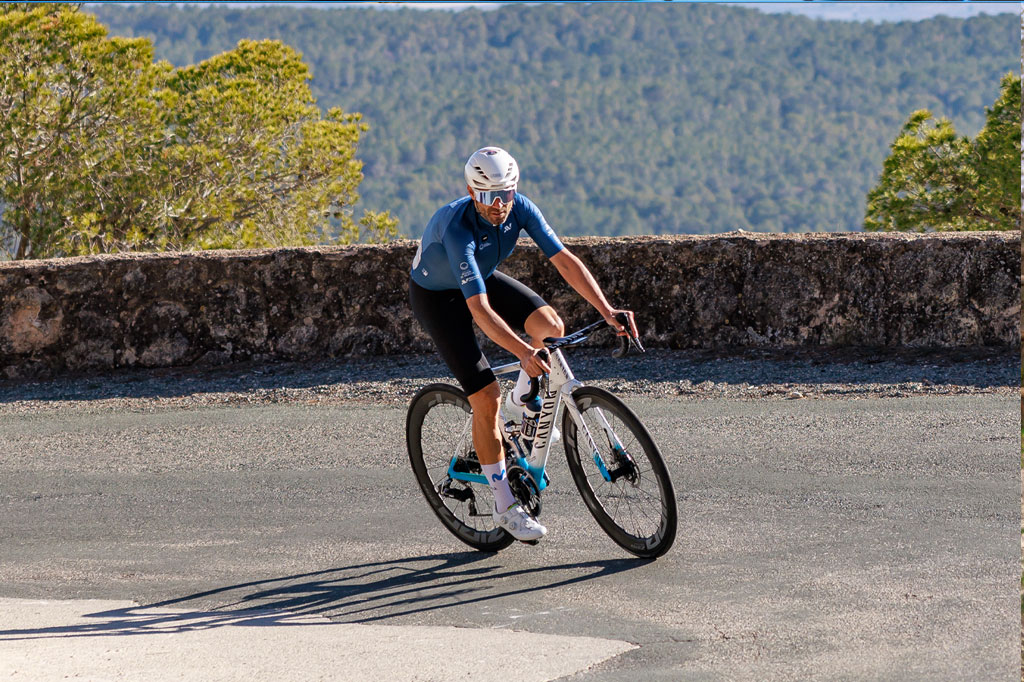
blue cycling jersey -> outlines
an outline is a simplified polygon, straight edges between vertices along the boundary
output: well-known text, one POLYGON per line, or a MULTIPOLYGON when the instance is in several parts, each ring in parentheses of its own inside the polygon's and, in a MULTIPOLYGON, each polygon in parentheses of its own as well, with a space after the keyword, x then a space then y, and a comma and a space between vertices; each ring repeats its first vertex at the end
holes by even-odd
POLYGON ((522 194, 516 193, 510 215, 501 225, 495 226, 478 214, 470 196, 465 196, 439 209, 428 223, 412 265, 411 276, 416 283, 429 290, 461 289, 466 299, 486 292, 484 281, 513 250, 521 231, 525 231, 549 258, 564 248, 534 203, 522 194))

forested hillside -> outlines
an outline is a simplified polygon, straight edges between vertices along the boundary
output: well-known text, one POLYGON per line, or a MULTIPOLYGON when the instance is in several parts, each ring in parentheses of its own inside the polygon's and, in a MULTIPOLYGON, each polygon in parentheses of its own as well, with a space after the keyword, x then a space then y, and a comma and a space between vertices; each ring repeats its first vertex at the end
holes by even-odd
POLYGON ((312 89, 321 106, 362 113, 371 127, 357 151, 367 177, 359 189, 366 208, 392 210, 404 234, 416 236, 437 206, 463 193, 462 164, 471 151, 487 143, 505 147, 518 158, 524 175, 519 189, 535 200, 562 235, 704 233, 741 229, 760 231, 842 231, 862 229, 866 193, 878 179, 889 146, 912 111, 924 108, 953 120, 959 134, 975 134, 984 123, 984 107, 996 100, 1001 75, 1019 69, 1019 28, 1016 14, 894 23, 829 22, 726 5, 609 3, 597 5, 508 6, 487 12, 469 8, 460 12, 347 8, 325 10, 272 6, 251 9, 105 5, 87 7, 118 35, 151 37, 158 56, 182 66, 231 48, 242 38, 277 38, 299 50, 314 74, 312 89))

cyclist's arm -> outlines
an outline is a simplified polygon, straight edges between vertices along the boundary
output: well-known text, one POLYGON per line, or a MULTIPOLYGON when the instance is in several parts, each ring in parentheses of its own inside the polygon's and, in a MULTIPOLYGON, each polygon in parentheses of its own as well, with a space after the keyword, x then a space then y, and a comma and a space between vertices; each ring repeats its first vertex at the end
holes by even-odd
POLYGON ((630 330, 634 337, 638 335, 632 311, 619 310, 612 307, 607 300, 592 274, 582 261, 567 249, 564 248, 549 258, 566 282, 595 308, 609 324, 619 331, 625 331, 624 326, 615 319, 616 313, 626 313, 629 319, 630 330))
POLYGON ((517 195, 517 208, 526 231, 556 267, 564 279, 599 312, 606 321, 621 334, 625 333, 625 327, 614 318, 617 313, 624 313, 628 316, 630 331, 636 336, 637 332, 632 311, 614 309, 606 299, 596 281, 583 263, 568 250, 564 246, 552 230, 535 204, 525 197, 517 195))
POLYGON ((542 373, 550 372, 550 366, 536 355, 537 350, 524 342, 491 307, 486 293, 470 296, 466 301, 475 323, 494 342, 517 357, 529 376, 538 376, 542 373))

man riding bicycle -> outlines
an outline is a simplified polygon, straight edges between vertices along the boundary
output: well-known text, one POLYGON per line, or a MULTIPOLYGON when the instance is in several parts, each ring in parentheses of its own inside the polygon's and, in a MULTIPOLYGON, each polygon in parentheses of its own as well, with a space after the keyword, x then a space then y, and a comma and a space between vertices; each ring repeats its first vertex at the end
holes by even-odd
POLYGON ((617 313, 627 314, 632 335, 637 335, 633 313, 611 307, 588 268, 562 244, 532 201, 517 192, 519 169, 511 154, 497 147, 485 147, 475 151, 464 166, 468 194, 439 209, 429 221, 411 267, 410 302, 416 318, 434 342, 438 352, 461 385, 473 410, 472 439, 480 464, 495 499, 494 522, 520 541, 537 541, 547 530, 514 499, 506 475, 499 418, 500 389, 473 331, 473 321, 494 342, 517 357, 522 367, 515 387, 505 403, 509 412, 522 414, 522 398, 529 390, 530 379, 551 370, 541 353, 544 338, 564 335, 564 324, 556 312, 533 290, 495 268, 512 252, 521 231, 526 231, 572 288, 585 298, 620 335, 627 331, 615 318, 617 313), (514 330, 526 331, 530 343, 524 342, 514 330))

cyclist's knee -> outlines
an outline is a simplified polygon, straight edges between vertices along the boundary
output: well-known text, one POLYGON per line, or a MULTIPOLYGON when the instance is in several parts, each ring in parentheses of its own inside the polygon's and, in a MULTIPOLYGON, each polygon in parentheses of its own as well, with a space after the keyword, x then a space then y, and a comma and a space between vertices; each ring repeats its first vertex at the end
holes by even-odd
POLYGON ((552 306, 544 306, 534 311, 526 320, 526 331, 532 337, 538 339, 553 336, 559 337, 564 336, 564 323, 552 306))
POLYGON ((497 414, 500 407, 500 390, 497 381, 493 381, 483 388, 468 396, 469 401, 475 415, 482 417, 493 417, 497 414))
POLYGON ((551 326, 550 335, 553 336, 561 337, 565 335, 565 326, 559 315, 552 310, 553 319, 551 321, 551 326))

